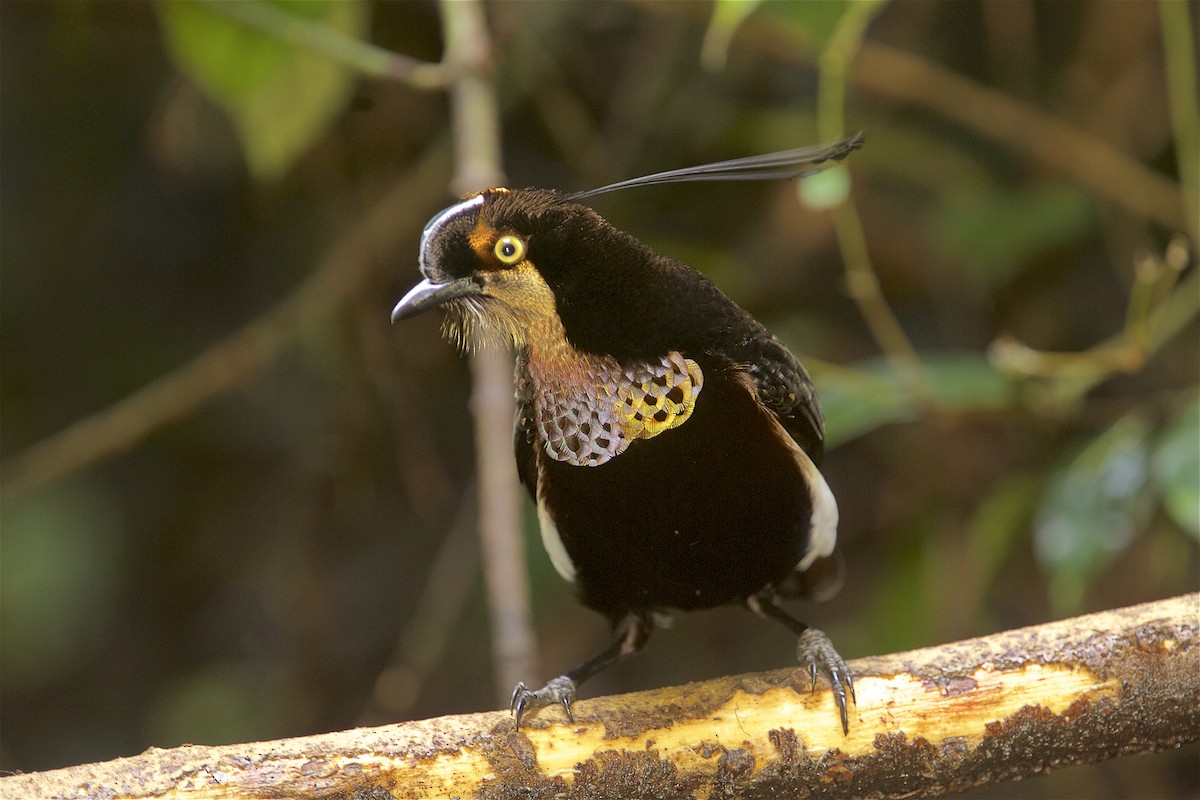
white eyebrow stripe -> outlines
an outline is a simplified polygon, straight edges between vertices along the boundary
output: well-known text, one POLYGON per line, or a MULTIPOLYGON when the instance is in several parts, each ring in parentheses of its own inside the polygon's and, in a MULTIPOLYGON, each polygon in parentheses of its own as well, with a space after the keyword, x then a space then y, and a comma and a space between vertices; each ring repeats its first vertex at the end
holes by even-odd
POLYGON ((466 210, 483 204, 484 200, 483 194, 477 194, 445 209, 429 221, 423 230, 420 247, 419 266, 422 273, 429 277, 426 267, 425 257, 428 243, 447 222, 452 217, 466 210))

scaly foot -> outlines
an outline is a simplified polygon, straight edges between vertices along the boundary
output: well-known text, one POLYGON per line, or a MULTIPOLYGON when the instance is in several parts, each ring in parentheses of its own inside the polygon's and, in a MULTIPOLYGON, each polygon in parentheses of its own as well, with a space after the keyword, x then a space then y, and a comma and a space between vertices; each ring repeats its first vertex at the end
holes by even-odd
POLYGON ((839 710, 844 734, 848 731, 847 688, 852 701, 856 703, 852 675, 845 662, 836 650, 827 636, 820 630, 809 627, 800 634, 797 645, 797 658, 801 665, 807 668, 814 693, 818 674, 823 675, 830 683, 839 710))
POLYGON ((571 706, 575 698, 576 684, 565 674, 549 681, 544 687, 535 691, 528 690, 523 682, 518 682, 513 691, 511 702, 511 709, 515 719, 515 725, 519 728, 525 711, 556 704, 560 704, 565 711, 569 720, 574 721, 571 706))

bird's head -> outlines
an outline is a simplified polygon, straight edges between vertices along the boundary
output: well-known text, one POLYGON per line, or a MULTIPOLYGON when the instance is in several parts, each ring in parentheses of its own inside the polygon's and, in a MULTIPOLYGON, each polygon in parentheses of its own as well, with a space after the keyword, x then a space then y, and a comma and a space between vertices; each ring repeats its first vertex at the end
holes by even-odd
POLYGON ((490 189, 471 195, 434 216, 423 230, 418 264, 424 278, 393 307, 393 322, 440 306, 446 310, 446 333, 466 349, 495 345, 521 346, 538 334, 565 336, 560 308, 564 303, 576 309, 583 305, 576 298, 598 299, 607 290, 596 284, 601 272, 609 278, 602 282, 610 287, 624 264, 636 264, 639 260, 617 257, 614 249, 643 248, 637 241, 616 230, 591 209, 544 189, 490 189), (595 261, 604 262, 602 269, 591 268, 595 261))
POLYGON ((434 216, 425 227, 421 238, 419 264, 423 278, 393 308, 393 321, 441 306, 446 309, 446 332, 469 350, 487 345, 568 344, 577 351, 626 358, 657 358, 669 350, 704 346, 702 333, 721 329, 732 305, 699 273, 657 253, 607 222, 589 206, 576 202, 602 193, 638 186, 691 181, 780 179, 802 176, 824 169, 861 145, 861 134, 829 146, 801 149, 657 173, 569 195, 543 189, 490 189, 471 195, 434 216), (696 326, 697 319, 708 319, 708 325, 696 326))

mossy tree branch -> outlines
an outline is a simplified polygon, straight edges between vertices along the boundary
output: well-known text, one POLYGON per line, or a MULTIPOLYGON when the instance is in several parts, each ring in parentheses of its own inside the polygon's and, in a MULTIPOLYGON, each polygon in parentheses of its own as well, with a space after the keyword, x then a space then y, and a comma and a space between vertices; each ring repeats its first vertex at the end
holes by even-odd
POLYGON ((102 763, 0 779, 0 794, 7 798, 230 798, 511 796, 520 789, 521 797, 915 797, 1022 778, 1065 766, 1174 747, 1200 738, 1200 593, 1031 627, 948 645, 852 662, 858 697, 849 735, 842 735, 829 690, 810 694, 801 671, 788 669, 576 703, 574 724, 564 724, 555 710, 545 710, 518 732, 506 712, 477 713, 303 738, 217 747, 185 746, 102 763))

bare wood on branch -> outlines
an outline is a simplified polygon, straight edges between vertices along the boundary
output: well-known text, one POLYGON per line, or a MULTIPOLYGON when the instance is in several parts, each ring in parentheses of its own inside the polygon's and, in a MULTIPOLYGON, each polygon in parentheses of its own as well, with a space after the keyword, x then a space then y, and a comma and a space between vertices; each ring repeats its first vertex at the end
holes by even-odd
POLYGON ((631 797, 904 797, 927 796, 1039 774, 1061 767, 1174 747, 1200 739, 1200 593, 1059 621, 937 647, 853 661, 858 699, 848 736, 842 734, 829 690, 811 694, 801 670, 778 670, 576 703, 574 724, 565 724, 555 709, 546 709, 518 732, 507 712, 469 714, 303 738, 215 747, 189 745, 106 762, 0 779, 0 796, 7 798, 224 798, 631 797))

